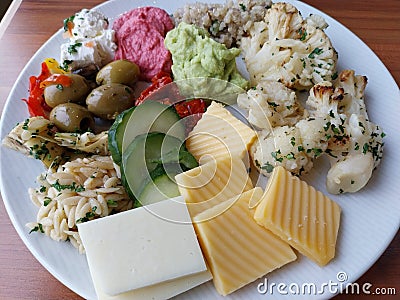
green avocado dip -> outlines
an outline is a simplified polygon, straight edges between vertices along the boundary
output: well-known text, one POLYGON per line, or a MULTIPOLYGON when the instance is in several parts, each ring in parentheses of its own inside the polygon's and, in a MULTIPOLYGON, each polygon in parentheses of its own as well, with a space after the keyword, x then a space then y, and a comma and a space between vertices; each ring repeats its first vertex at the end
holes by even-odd
MULTIPOLYGON (((236 58, 240 53, 239 48, 232 48, 228 49, 225 45, 217 42, 211 38, 206 30, 202 28, 182 22, 174 29, 168 32, 165 38, 165 46, 171 52, 173 61, 172 70, 175 81, 193 78, 214 78, 241 89, 247 89, 248 83, 242 76, 237 69, 236 64, 236 58)), ((196 84, 199 85, 208 81, 196 80, 196 84)))

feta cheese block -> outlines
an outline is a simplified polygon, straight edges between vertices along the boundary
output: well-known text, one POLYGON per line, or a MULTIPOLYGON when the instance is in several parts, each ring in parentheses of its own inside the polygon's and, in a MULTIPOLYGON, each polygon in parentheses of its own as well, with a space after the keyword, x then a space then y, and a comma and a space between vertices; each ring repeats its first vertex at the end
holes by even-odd
POLYGON ((146 206, 87 222, 78 225, 78 230, 85 248, 90 271, 105 294, 114 295, 172 280, 185 276, 205 272, 207 268, 185 203, 181 197, 177 197, 146 206))
POLYGON ((181 194, 187 203, 190 214, 193 217, 205 210, 253 188, 253 185, 243 162, 240 158, 225 156, 225 157, 214 160, 182 173, 175 176, 176 183, 181 194))
POLYGON ((248 150, 256 137, 256 132, 233 115, 221 104, 213 101, 189 135, 186 142, 186 147, 201 164, 208 162, 213 158, 217 159, 228 155, 233 156, 237 156, 245 160, 248 160, 248 150))
POLYGON ((113 60, 115 52, 117 48, 115 34, 114 30, 108 29, 109 23, 107 17, 100 12, 94 9, 90 10, 86 9, 82 9, 82 10, 69 18, 65 27, 65 37, 69 37, 69 41, 61 45, 60 61, 63 65, 67 65, 69 70, 75 70, 89 66, 93 64, 98 68, 100 68, 113 60))
POLYGON ((225 296, 250 283, 268 273, 296 259, 296 255, 289 245, 271 232, 256 223, 253 217, 254 211, 249 208, 249 202, 254 202, 254 198, 260 199, 264 193, 261 188, 257 187, 207 210, 193 218, 193 222, 200 241, 201 246, 213 276, 213 282, 218 293, 225 296))
POLYGON ((211 271, 207 270, 199 273, 178 278, 174 280, 160 283, 154 285, 133 290, 113 296, 108 295, 105 293, 103 291, 97 280, 94 277, 93 280, 98 300, 149 300, 147 299, 156 300, 161 300, 168 299, 182 293, 187 291, 212 279, 211 271))
POLYGON ((261 225, 267 228, 287 242, 301 253, 322 266, 326 265, 335 255, 335 249, 339 227, 341 210, 338 204, 330 199, 322 193, 290 173, 290 172, 279 166, 274 168, 273 172, 269 181, 264 195, 255 210, 254 219, 261 225))

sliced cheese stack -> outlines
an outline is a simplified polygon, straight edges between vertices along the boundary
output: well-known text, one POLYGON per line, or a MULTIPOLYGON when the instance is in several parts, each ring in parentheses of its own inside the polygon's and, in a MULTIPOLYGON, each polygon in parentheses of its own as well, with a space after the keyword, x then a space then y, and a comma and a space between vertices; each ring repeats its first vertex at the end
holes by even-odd
POLYGON ((203 251, 213 276, 213 282, 218 292, 222 295, 227 295, 270 272, 296 259, 296 256, 290 246, 272 233, 256 223, 253 218, 253 212, 249 208, 249 201, 253 201, 252 198, 260 199, 263 193, 261 188, 257 187, 244 193, 238 197, 230 199, 197 215, 193 220, 200 242, 203 251))
POLYGON ((185 203, 181 196, 106 217, 83 223, 77 226, 85 249, 89 267, 98 297, 102 299, 163 299, 172 297, 211 279, 211 275, 207 268, 185 203))
POLYGON ((251 144, 256 137, 256 132, 235 117, 221 104, 213 101, 197 124, 189 135, 186 143, 186 147, 201 164, 210 161, 213 157, 216 159, 227 156, 236 156, 241 158, 247 160, 248 150, 251 144))
POLYGON ((220 159, 209 161, 208 163, 179 174, 175 178, 180 192, 187 203, 191 218, 205 210, 229 199, 246 191, 253 188, 253 186, 244 164, 240 158, 226 156, 220 159))
POLYGON ((259 224, 264 226, 283 239, 300 252, 323 267, 335 256, 335 249, 340 220, 340 216, 341 210, 338 204, 297 177, 293 176, 290 172, 279 166, 275 167, 270 179, 264 195, 255 211, 254 218, 259 224))

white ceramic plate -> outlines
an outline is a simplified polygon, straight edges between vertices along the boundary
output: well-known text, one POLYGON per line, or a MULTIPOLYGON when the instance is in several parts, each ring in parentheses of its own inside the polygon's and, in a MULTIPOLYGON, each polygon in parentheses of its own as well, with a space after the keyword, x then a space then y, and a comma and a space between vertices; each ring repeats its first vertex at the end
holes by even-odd
MULTIPOLYGON (((381 125, 387 135, 383 161, 373 175, 372 179, 362 191, 352 195, 331 196, 343 209, 342 218, 337 247, 337 257, 327 266, 322 268, 299 254, 298 260, 232 294, 229 298, 236 299, 264 298, 269 295, 275 298, 283 297, 276 287, 281 283, 286 284, 286 288, 281 285, 283 291, 292 296, 296 284, 300 287, 314 284, 319 290, 298 297, 307 298, 330 298, 337 289, 357 280, 379 257, 387 247, 399 228, 400 218, 400 197, 398 191, 398 168, 400 164, 400 140, 398 136, 398 118, 400 114, 400 94, 397 85, 383 64, 377 57, 363 42, 347 29, 329 16, 305 4, 290 0, 306 17, 311 13, 323 15, 329 25, 327 32, 339 54, 339 70, 351 68, 368 77, 368 85, 366 91, 366 103, 371 120, 381 125), (265 295, 258 293, 257 286, 266 280, 269 288, 265 295), (331 283, 331 292, 324 284, 331 283)), ((37 186, 35 179, 44 169, 40 162, 25 157, 19 153, 1 147, 1 189, 5 205, 12 222, 23 241, 44 267, 60 281, 78 294, 87 299, 96 299, 85 255, 80 255, 70 243, 56 242, 41 234, 29 234, 25 224, 36 219, 37 208, 29 201, 28 188, 37 186)), ((24 68, 9 96, 1 121, 1 138, 4 138, 17 122, 23 121, 28 115, 26 104, 18 100, 27 96, 29 75, 39 75, 41 62, 48 57, 59 58, 59 45, 63 42, 61 29, 43 45, 24 68)), ((171 13, 189 1, 124 1, 108 1, 98 7, 110 19, 136 6, 154 5, 163 8, 171 13)), ((323 163, 304 179, 325 193, 325 176, 327 169, 327 163, 323 163)), ((213 286, 210 282, 184 294, 183 298, 219 298, 213 286)))

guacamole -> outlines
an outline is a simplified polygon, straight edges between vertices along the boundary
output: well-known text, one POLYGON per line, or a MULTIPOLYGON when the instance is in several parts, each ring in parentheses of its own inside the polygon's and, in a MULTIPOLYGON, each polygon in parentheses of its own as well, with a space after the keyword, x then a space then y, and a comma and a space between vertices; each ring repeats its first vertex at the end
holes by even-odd
MULTIPOLYGON (((180 80, 194 78, 213 78, 228 82, 243 89, 247 89, 248 83, 242 76, 237 69, 236 64, 236 57, 240 54, 240 50, 236 48, 229 49, 223 44, 217 42, 211 38, 206 30, 202 28, 182 22, 174 29, 168 32, 165 38, 165 46, 171 52, 173 61, 172 70, 175 81, 180 80)), ((195 81, 199 83, 202 81, 195 81)))

